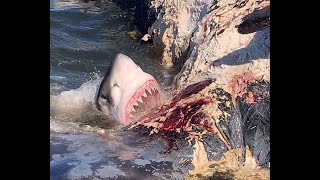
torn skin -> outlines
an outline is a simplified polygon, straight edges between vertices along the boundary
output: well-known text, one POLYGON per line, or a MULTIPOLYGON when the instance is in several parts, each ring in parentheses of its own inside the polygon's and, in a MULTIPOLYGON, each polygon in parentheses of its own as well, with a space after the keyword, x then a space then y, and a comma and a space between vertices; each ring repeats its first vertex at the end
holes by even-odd
POLYGON ((252 92, 248 91, 248 89, 247 88, 249 83, 252 83, 256 81, 254 74, 247 72, 242 73, 244 74, 239 75, 235 75, 232 79, 229 85, 230 89, 231 87, 232 102, 235 107, 237 107, 236 98, 238 97, 242 97, 243 95, 248 93, 247 102, 250 104, 255 102, 252 92))
POLYGON ((216 124, 211 121, 209 115, 202 111, 202 108, 206 105, 212 104, 213 106, 217 108, 217 104, 216 100, 212 97, 208 96, 204 97, 197 94, 206 87, 210 85, 212 81, 210 80, 206 80, 189 86, 176 95, 170 100, 164 103, 160 106, 149 113, 143 116, 135 123, 129 129, 137 129, 140 127, 151 127, 151 134, 155 133, 165 138, 168 142, 168 148, 165 153, 169 152, 175 144, 175 141, 173 137, 172 133, 185 133, 189 135, 189 137, 193 137, 197 131, 201 131, 200 135, 201 134, 209 133, 215 135, 221 139, 224 144, 230 149, 230 144, 223 133, 216 126, 216 124))
POLYGON ((171 100, 164 102, 160 107, 161 93, 160 88, 156 80, 150 74, 146 73, 127 56, 122 54, 118 54, 109 69, 100 85, 96 98, 96 102, 97 108, 106 114, 111 114, 121 123, 125 125, 133 124, 131 127, 143 126, 152 128, 151 134, 156 133, 164 138, 168 141, 169 147, 166 152, 170 151, 175 144, 175 140, 170 133, 185 133, 192 137, 198 136, 208 133, 218 136, 225 145, 230 149, 230 144, 222 131, 216 126, 216 122, 202 109, 205 107, 210 107, 214 109, 218 108, 218 102, 213 96, 201 95, 198 93, 213 83, 211 79, 199 82, 188 86, 179 93, 175 94, 171 100))

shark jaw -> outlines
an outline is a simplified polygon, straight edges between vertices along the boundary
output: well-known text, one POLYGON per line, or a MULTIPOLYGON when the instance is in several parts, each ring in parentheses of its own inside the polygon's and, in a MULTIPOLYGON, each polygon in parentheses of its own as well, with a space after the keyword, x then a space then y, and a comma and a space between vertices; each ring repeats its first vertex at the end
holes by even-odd
POLYGON ((107 115, 111 115, 115 117, 117 121, 124 125, 127 125, 136 120, 148 112, 153 108, 159 104, 162 97, 162 94, 158 83, 153 76, 143 71, 138 65, 134 63, 132 59, 127 56, 123 54, 117 54, 112 64, 109 69, 106 73, 98 89, 95 102, 97 109, 101 111, 107 115))

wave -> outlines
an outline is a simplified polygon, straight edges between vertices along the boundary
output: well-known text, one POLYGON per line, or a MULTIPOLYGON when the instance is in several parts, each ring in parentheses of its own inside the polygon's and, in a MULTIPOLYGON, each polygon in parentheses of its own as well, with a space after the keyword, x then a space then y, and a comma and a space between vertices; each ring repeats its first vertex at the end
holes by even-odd
MULTIPOLYGON (((100 111, 97 110, 94 105, 94 98, 98 87, 100 82, 101 82, 102 78, 96 77, 84 83, 80 87, 76 89, 66 90, 57 95, 53 94, 50 95, 50 114, 53 119, 58 120, 64 120, 75 121, 78 119, 83 119, 84 117, 97 116, 101 115, 100 111)), ((53 86, 56 84, 51 84, 52 88, 64 88, 60 86, 53 86)), ((61 79, 61 77, 58 78, 61 79)))

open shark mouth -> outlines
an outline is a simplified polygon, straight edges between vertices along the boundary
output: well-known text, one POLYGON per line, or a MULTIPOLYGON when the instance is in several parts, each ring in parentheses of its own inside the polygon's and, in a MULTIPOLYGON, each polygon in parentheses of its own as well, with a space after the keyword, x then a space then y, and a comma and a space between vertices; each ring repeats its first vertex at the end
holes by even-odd
POLYGON ((160 88, 156 80, 147 80, 141 87, 136 90, 134 94, 129 100, 126 105, 125 111, 125 115, 126 123, 134 121, 138 119, 147 112, 151 110, 151 109, 159 104, 161 96, 160 94, 161 94, 160 88))
POLYGON ((114 116, 117 120, 119 122, 124 125, 127 125, 134 121, 138 120, 140 117, 148 112, 153 108, 157 106, 160 102, 162 95, 159 85, 156 80, 153 76, 143 71, 138 65, 134 63, 132 59, 127 56, 123 54, 117 54, 114 60, 109 69, 106 73, 101 83, 96 96, 96 102, 95 102, 97 109, 101 111, 105 114, 114 116))

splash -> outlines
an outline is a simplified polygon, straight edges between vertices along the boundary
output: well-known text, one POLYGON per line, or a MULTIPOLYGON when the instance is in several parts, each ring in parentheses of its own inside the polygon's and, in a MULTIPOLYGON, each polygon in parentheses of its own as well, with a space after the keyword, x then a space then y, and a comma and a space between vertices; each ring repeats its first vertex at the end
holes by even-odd
POLYGON ((87 117, 93 115, 99 115, 99 113, 94 107, 94 97, 101 79, 97 74, 95 77, 82 84, 78 89, 74 89, 63 91, 59 94, 50 96, 50 114, 53 119, 58 120, 66 120, 73 121, 82 117, 87 117))

